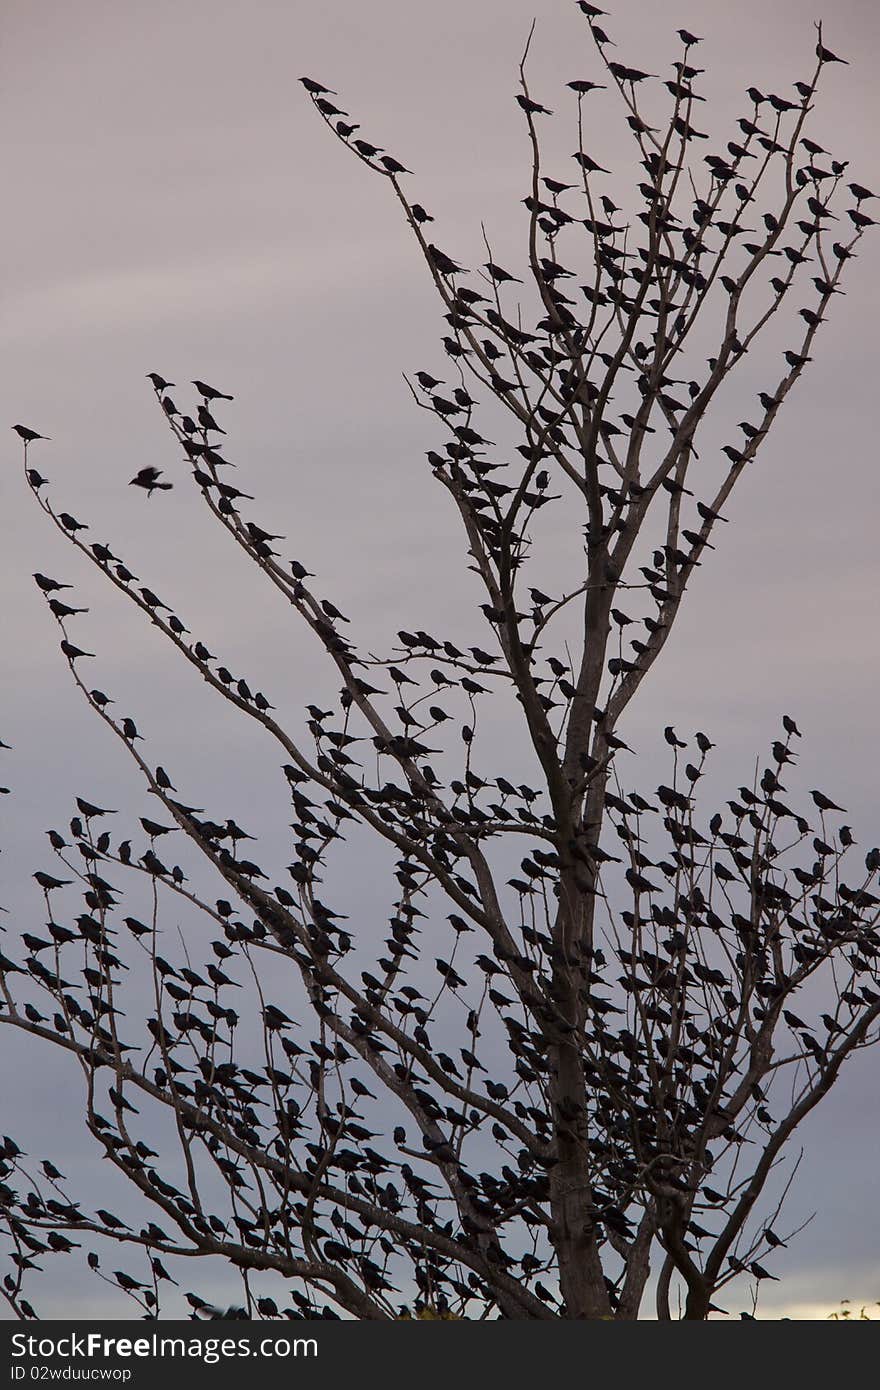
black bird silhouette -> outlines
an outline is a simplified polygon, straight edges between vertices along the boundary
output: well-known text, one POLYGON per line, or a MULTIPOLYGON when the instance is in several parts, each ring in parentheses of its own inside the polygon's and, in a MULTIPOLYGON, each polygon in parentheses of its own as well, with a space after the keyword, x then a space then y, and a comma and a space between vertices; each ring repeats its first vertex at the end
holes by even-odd
POLYGON ((34 573, 33 577, 38 586, 43 592, 48 594, 65 589, 72 589, 72 585, 60 583, 39 573, 34 573))
POLYGON ((830 811, 835 811, 845 813, 845 810, 833 802, 823 793, 817 790, 811 790, 810 794, 815 804, 821 812, 830 811))
POLYGON ((38 440, 49 440, 51 437, 44 436, 33 430, 20 424, 18 424, 12 427, 26 445, 31 442, 38 440))
POLYGON ((608 173, 608 170, 598 164, 582 151, 576 151, 572 157, 576 160, 587 173, 597 172, 608 173))
POLYGON ((522 110, 528 114, 542 114, 553 115, 552 111, 540 104, 521 94, 517 94, 515 98, 522 110))
POLYGON ((170 490, 174 485, 167 482, 160 482, 161 470, 153 466, 146 466, 140 470, 129 483, 146 491, 148 496, 151 496, 154 490, 170 490))
POLYGON ((513 282, 522 284, 523 282, 496 264, 490 261, 486 263, 484 268, 488 271, 493 280, 497 283, 513 282))
POLYGON ((214 431, 223 434, 227 433, 216 422, 210 412, 204 404, 200 404, 197 411, 198 420, 203 429, 207 431, 214 431))
POLYGON ((70 661, 74 661, 80 657, 93 657, 96 655, 78 648, 65 639, 60 644, 61 650, 70 661))
POLYGON ((396 175, 404 173, 412 173, 412 171, 403 166, 396 158, 390 155, 381 155, 379 162, 389 175, 396 175))
POLYGON ((101 817, 108 814, 117 814, 113 810, 99 807, 78 796, 75 799, 77 807, 86 820, 101 817))
POLYGON ((462 272, 463 268, 455 263, 439 248, 429 243, 427 248, 429 260, 441 276, 449 277, 462 272))
POLYGON ((151 382, 157 392, 161 393, 175 385, 175 383, 167 381, 159 374, 154 372, 146 373, 147 377, 151 382))
POLYGON ((64 886, 68 886, 72 881, 58 879, 49 874, 42 871, 37 871, 32 875, 38 883, 46 892, 50 892, 64 886))
POLYGON ((58 618, 62 620, 71 616, 89 612, 88 608, 77 608, 69 605, 58 599, 53 598, 49 600, 49 606, 54 615, 58 618))
POLYGON ((848 65, 848 60, 841 58, 822 45, 821 40, 817 43, 816 50, 816 54, 822 63, 831 63, 836 62, 848 65))
POLYGON ((205 400, 210 401, 220 399, 232 401, 235 398, 231 395, 223 393, 210 386, 205 383, 198 380, 193 380, 192 383, 205 400))
POLYGON ((306 90, 314 95, 338 95, 338 93, 332 90, 327 88, 320 83, 308 77, 301 77, 299 80, 306 90))

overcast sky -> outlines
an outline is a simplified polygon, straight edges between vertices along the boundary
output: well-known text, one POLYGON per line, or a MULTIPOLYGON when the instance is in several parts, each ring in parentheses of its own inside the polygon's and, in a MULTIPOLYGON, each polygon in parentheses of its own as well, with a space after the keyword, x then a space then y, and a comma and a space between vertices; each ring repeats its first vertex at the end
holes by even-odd
MULTIPOLYGON (((260 496, 260 511, 374 645, 401 627, 467 611, 457 528, 424 467, 423 452, 437 443, 432 420, 413 408, 400 373, 422 367, 444 375, 439 306, 390 188, 345 152, 318 119, 296 78, 308 72, 333 87, 366 134, 416 171, 408 186, 436 217, 433 239, 467 265, 482 260, 481 221, 502 264, 522 265, 528 148, 514 99, 520 54, 535 11, 539 19, 529 64, 533 96, 571 118, 558 149, 577 143, 568 79, 600 76, 582 18, 571 0, 377 0, 321 6, 302 0, 154 0, 148 5, 5 0, 2 83, 5 293, 0 334, 4 415, 53 437, 30 458, 53 482, 53 499, 87 521, 204 639, 295 711, 320 688, 320 661, 202 513, 144 377, 152 369, 181 384, 196 376, 236 395, 224 414, 241 487, 260 496), (155 462, 181 485, 150 500, 125 484, 138 468, 155 462)), ((663 773, 663 725, 711 731, 719 774, 745 778, 789 710, 807 737, 794 789, 821 786, 845 807, 860 842, 876 843, 878 516, 876 405, 877 242, 868 237, 816 343, 815 358, 735 497, 718 553, 707 559, 666 651, 622 731, 643 758, 645 785, 663 773)), ((18 442, 7 431, 0 481, 2 595, 2 738, 15 746, 0 780, 15 789, 4 810, 4 901, 22 924, 43 909, 28 886, 30 870, 46 863, 43 829, 69 820, 73 793, 146 809, 118 745, 81 704, 57 649, 57 632, 29 576, 35 568, 77 582, 92 611, 76 630, 83 647, 99 652, 95 680, 129 703, 162 757, 205 796, 240 793, 272 819, 255 790, 276 759, 239 726, 46 524, 22 483, 18 442)), ((839 1298, 880 1299, 877 1229, 880 1115, 876 1060, 862 1059, 809 1128, 795 1215, 819 1214, 778 1266, 785 1279, 763 1305, 804 1315, 839 1298)), ((701 33, 708 123, 730 139, 746 85, 782 90, 813 72, 814 12, 799 0, 618 1, 606 25, 626 62, 655 71, 676 57, 679 24, 701 33)), ((850 161, 854 178, 880 189, 876 150, 880 10, 872 0, 838 0, 827 9, 825 43, 852 63, 828 68, 810 133, 850 161)), ((0 1112, 23 1111, 38 1143, 64 1111, 66 1080, 35 1060, 25 1079, 4 1035, 0 1112)), ((619 106, 603 97, 589 135, 620 190, 639 177, 619 106)), ((60 1290, 57 1311, 73 1310, 73 1292, 60 1290)), ((755 360, 752 391, 765 384, 755 360)))

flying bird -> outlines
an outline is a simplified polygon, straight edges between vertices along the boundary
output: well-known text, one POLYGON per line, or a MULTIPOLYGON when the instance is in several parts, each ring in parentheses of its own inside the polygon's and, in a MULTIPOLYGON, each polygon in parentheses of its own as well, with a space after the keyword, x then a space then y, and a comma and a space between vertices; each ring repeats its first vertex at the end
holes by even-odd
POLYGON ((170 490, 173 484, 166 482, 160 482, 161 470, 153 466, 148 466, 141 469, 129 483, 146 491, 150 497, 155 489, 170 490))

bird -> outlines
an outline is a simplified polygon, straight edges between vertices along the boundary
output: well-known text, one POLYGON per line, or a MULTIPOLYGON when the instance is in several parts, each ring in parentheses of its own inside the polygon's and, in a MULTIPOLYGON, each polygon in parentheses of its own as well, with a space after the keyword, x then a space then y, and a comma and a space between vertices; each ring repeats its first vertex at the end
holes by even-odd
POLYGON ((81 657, 93 657, 96 655, 78 648, 65 639, 60 644, 61 649, 64 654, 71 662, 81 657))
POLYGON ((65 589, 70 589, 74 586, 68 584, 60 583, 37 572, 32 576, 40 589, 47 594, 56 592, 65 589))
POLYGON ((77 807, 86 820, 101 817, 108 814, 116 814, 116 812, 107 808, 102 808, 93 804, 78 796, 75 798, 77 807))
POLYGON ((521 94, 517 94, 515 98, 523 111, 527 114, 542 114, 553 115, 552 111, 540 104, 521 94))
POLYGON ((154 372, 146 373, 147 378, 151 381, 156 391, 160 394, 175 385, 175 383, 167 381, 159 374, 154 372))
POLYGON ((129 485, 137 486, 146 491, 148 496, 151 496, 154 490, 170 490, 174 484, 159 481, 161 474, 161 470, 153 466, 146 466, 138 471, 134 478, 130 480, 129 485))
POLYGON ((608 173, 608 170, 598 164, 582 151, 577 151, 572 156, 581 166, 587 173, 597 172, 608 173))
POLYGON ((194 379, 191 384, 195 386, 199 393, 205 400, 210 401, 220 399, 232 401, 234 397, 219 391, 203 382, 194 379))
POLYGON ((420 370, 415 373, 416 378, 424 389, 428 391, 434 391, 439 385, 443 384, 442 381, 434 377, 426 371, 420 370))
POLYGON ((848 65, 849 60, 843 59, 836 55, 825 47, 824 47, 820 39, 816 46, 816 54, 821 63, 831 63, 836 62, 848 65))
POLYGON ((227 433, 216 422, 210 412, 204 404, 199 404, 197 412, 198 421, 204 431, 212 431, 223 434, 227 433))
POLYGON ((428 259, 439 274, 447 278, 461 272, 463 268, 458 265, 439 248, 430 243, 427 247, 428 259))
POLYGON ((49 608, 58 619, 64 619, 79 614, 87 613, 89 609, 84 607, 80 608, 73 607, 56 598, 53 598, 49 600, 49 608))
POLYGON ((37 871, 32 875, 38 883, 46 892, 50 892, 64 886, 68 886, 72 881, 58 879, 49 874, 42 871, 37 871))
POLYGON ((307 91, 314 95, 337 95, 338 93, 326 87, 320 83, 308 77, 301 77, 299 80, 307 91))
POLYGON ((810 794, 815 804, 820 812, 831 811, 835 811, 846 814, 845 810, 832 801, 823 793, 817 790, 811 790, 810 794))
POLYGON ((398 175, 404 173, 413 173, 403 165, 394 157, 386 154, 379 157, 379 162, 384 168, 389 175, 398 175))
POLYGON ((20 424, 18 424, 12 427, 26 445, 37 440, 50 440, 50 437, 44 436, 33 430, 20 424))
POLYGON ((764 1230, 764 1239, 771 1248, 786 1248, 786 1242, 776 1235, 770 1228, 764 1230))
POLYGON ((507 282, 524 283, 496 264, 490 261, 484 267, 496 283, 503 283, 507 282))
POLYGON ((795 762, 795 758, 784 745, 777 740, 772 743, 771 749, 774 759, 778 763, 782 765, 795 762))
POLYGON ((698 513, 703 520, 711 522, 719 521, 727 523, 728 519, 722 516, 716 511, 702 503, 698 502, 696 506, 698 513))
POLYGON ((855 226, 861 229, 871 226, 876 225, 876 221, 860 211, 858 208, 848 210, 848 216, 855 226))

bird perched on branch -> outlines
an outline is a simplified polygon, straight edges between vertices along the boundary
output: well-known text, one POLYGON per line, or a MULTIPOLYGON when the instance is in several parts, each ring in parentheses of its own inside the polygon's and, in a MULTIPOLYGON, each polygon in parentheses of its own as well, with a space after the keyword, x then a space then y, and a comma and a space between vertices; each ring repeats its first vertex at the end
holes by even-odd
POLYGON ((594 161, 582 151, 577 151, 572 157, 577 160, 584 170, 588 173, 597 172, 608 173, 609 171, 594 161))
POLYGON ((226 394, 219 391, 203 382, 193 379, 192 383, 205 400, 210 401, 221 399, 231 401, 234 399, 232 395, 226 394))
POLYGON ((515 99, 522 109, 527 114, 542 114, 553 115, 552 111, 544 106, 521 94, 517 94, 515 99))
POLYGON ((37 440, 49 440, 50 437, 44 436, 33 430, 20 424, 18 424, 12 427, 26 445, 37 440))
POLYGON ((318 82, 308 77, 301 77, 299 80, 306 90, 315 95, 336 95, 339 93, 327 88, 318 82))
POLYGON ((816 50, 816 54, 821 63, 832 63, 836 62, 848 65, 849 60, 844 59, 836 55, 822 45, 821 40, 817 43, 816 50))
POLYGON ((33 577, 39 588, 46 594, 56 592, 60 590, 73 588, 73 586, 56 581, 40 573, 34 573, 33 577))

